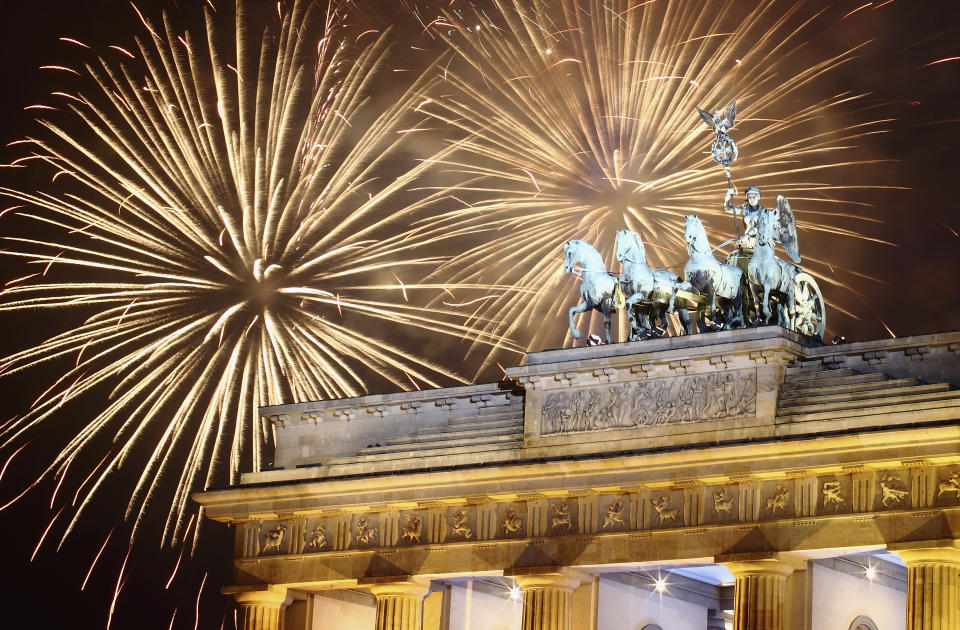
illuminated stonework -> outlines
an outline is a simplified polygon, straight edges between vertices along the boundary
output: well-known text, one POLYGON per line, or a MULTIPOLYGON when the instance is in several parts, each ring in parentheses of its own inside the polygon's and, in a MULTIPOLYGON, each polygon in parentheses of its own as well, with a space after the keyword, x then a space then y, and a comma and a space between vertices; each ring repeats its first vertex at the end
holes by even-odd
POLYGON ((424 629, 458 628, 497 598, 514 602, 516 616, 487 615, 473 620, 471 628, 620 628, 621 623, 670 627, 670 615, 701 615, 703 628, 802 628, 826 615, 845 627, 866 613, 882 627, 902 627, 908 615, 941 615, 957 586, 940 582, 959 555, 954 534, 960 527, 960 333, 813 348, 802 347, 794 334, 775 327, 529 354, 525 366, 507 369, 511 382, 266 408, 262 412, 277 430, 276 468, 245 474, 239 486, 196 495, 209 517, 233 524, 236 534, 234 591, 250 600, 251 589, 283 588, 313 611, 351 604, 377 619, 377 610, 422 610, 424 629), (536 625, 524 607, 537 604, 561 625, 536 625), (630 619, 610 617, 608 602, 631 598, 630 619), (509 597, 516 584, 541 584, 538 596, 509 597), (932 599, 917 600, 907 588, 909 580, 921 581, 932 599), (406 592, 396 605, 378 594, 406 592), (857 594, 865 583, 884 597, 857 594), (848 593, 829 604, 824 592, 848 593))

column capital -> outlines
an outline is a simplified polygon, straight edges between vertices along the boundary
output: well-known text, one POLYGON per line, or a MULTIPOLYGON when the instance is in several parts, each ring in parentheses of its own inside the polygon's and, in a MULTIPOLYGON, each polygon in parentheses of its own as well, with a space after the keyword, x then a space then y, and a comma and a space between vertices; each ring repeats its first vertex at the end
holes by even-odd
POLYGON ((287 594, 287 590, 286 586, 272 585, 256 586, 246 587, 240 586, 226 587, 221 591, 225 594, 232 595, 239 605, 256 605, 279 606, 286 600, 287 594))
POLYGON ((584 572, 567 568, 560 568, 550 567, 548 568, 524 569, 509 573, 505 572, 505 576, 514 578, 522 589, 555 588, 572 591, 582 584, 591 580, 591 576, 584 572))
POLYGON ((887 546, 888 551, 897 554, 908 566, 921 563, 943 563, 960 564, 960 540, 942 540, 924 541, 904 543, 892 543, 887 546))
POLYGON ((369 589, 372 594, 378 598, 385 597, 416 597, 422 599, 430 591, 430 580, 422 578, 410 578, 393 581, 380 581, 364 584, 358 581, 358 585, 369 589))
POLYGON ((782 554, 731 554, 716 557, 714 562, 726 566, 736 578, 745 575, 772 575, 786 578, 800 565, 796 559, 782 554))

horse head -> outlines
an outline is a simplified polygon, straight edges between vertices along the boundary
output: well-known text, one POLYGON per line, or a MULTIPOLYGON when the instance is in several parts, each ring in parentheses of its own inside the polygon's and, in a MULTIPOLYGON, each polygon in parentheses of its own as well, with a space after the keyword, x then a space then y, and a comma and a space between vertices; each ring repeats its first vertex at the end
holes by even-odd
POLYGON ((626 260, 633 263, 646 263, 645 248, 640 236, 631 230, 618 230, 616 238, 616 257, 617 261, 622 263, 626 260))
POLYGON ((757 233, 756 236, 756 248, 767 247, 773 247, 774 241, 772 233, 774 218, 771 211, 761 211, 757 219, 756 226, 757 233))
POLYGON ((684 239, 689 248, 699 253, 707 253, 709 250, 705 229, 701 221, 698 216, 694 214, 685 216, 685 232, 684 239))
POLYGON ((576 241, 569 241, 564 244, 564 273, 572 273, 577 261, 574 258, 576 247, 575 245, 576 241))

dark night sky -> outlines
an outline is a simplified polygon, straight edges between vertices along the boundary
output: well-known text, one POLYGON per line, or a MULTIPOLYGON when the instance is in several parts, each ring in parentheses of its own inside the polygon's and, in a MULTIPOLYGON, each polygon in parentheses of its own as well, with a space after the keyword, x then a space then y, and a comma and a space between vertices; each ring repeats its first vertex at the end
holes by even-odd
MULTIPOLYGON (((879 12, 847 20, 827 37, 855 41, 873 38, 859 60, 833 75, 838 88, 871 92, 868 102, 881 104, 896 117, 891 133, 876 142, 883 154, 899 161, 890 170, 891 184, 909 187, 909 191, 865 193, 862 198, 876 204, 876 214, 884 220, 871 235, 897 244, 893 247, 854 241, 836 255, 846 266, 883 279, 883 283, 866 280, 857 288, 864 296, 859 325, 848 319, 840 332, 852 339, 886 337, 881 319, 899 336, 960 329, 960 236, 960 209, 957 202, 960 167, 960 60, 925 66, 939 59, 960 56, 960 4, 953 0, 897 0, 879 12)), ((35 614, 34 621, 21 627, 103 628, 124 553, 124 524, 119 525, 84 594, 78 590, 92 558, 115 522, 117 510, 106 504, 84 523, 75 541, 57 555, 55 542, 42 549, 32 565, 27 561, 52 514, 47 507, 52 487, 45 487, 0 514, 0 529, 5 547, 0 592, 0 608, 8 612, 26 606, 35 614)), ((129 44, 140 26, 128 2, 116 0, 46 0, 39 2, 0 0, 3 98, 0 102, 0 138, 5 144, 37 129, 31 113, 22 109, 73 79, 37 69, 39 65, 70 62, 74 49, 57 41, 60 36, 73 36, 92 45, 129 44)), ((227 574, 228 532, 212 530, 206 541, 210 552, 183 566, 173 588, 163 589, 180 549, 161 551, 151 542, 139 546, 128 564, 129 581, 118 600, 115 628, 166 628, 176 607, 179 627, 194 627, 194 600, 205 570, 212 571, 203 592, 200 627, 219 627, 225 604, 215 593, 227 574)), ((0 317, 0 354, 40 338, 44 332, 29 316, 0 317)), ((0 380, 0 423, 19 411, 38 392, 29 377, 0 380)), ((24 169, 0 171, 0 185, 31 189, 48 185, 24 169)), ((0 506, 15 496, 26 480, 13 465, 0 484, 0 506)), ((166 7, 182 19, 182 12, 173 0, 154 0, 137 4, 151 16, 166 7)), ((16 276, 18 269, 10 260, 0 259, 3 279, 16 276)), ((0 158, 8 160, 20 155, 15 147, 0 150, 0 158)), ((180 0, 194 20, 199 2, 180 0)), ((62 418, 62 426, 82 426, 82 417, 62 418)), ((861 2, 837 2, 855 9, 861 2)), ((0 231, 10 229, 0 220, 0 231)))

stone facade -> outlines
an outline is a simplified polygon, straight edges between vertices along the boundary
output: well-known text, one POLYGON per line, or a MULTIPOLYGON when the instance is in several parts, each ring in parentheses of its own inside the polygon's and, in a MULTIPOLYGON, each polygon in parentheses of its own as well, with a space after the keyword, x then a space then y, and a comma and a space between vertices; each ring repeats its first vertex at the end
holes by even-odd
POLYGON ((956 596, 956 580, 944 582, 935 603, 911 596, 913 583, 927 586, 954 567, 960 516, 960 333, 806 348, 795 334, 776 327, 531 354, 500 383, 264 408, 262 413, 274 426, 277 448, 273 469, 245 473, 239 486, 197 494, 207 517, 233 524, 235 531, 235 591, 240 602, 259 601, 251 591, 285 588, 299 594, 358 588, 374 594, 378 606, 398 619, 392 626, 379 615, 376 628, 408 627, 427 593, 472 576, 510 578, 524 588, 522 628, 566 628, 578 614, 578 594, 597 575, 605 579, 655 566, 726 566, 730 592, 704 601, 703 628, 815 628, 809 606, 816 589, 796 576, 817 574, 810 564, 866 551, 901 554, 911 577, 903 581, 909 615, 946 615, 936 607, 956 596))

